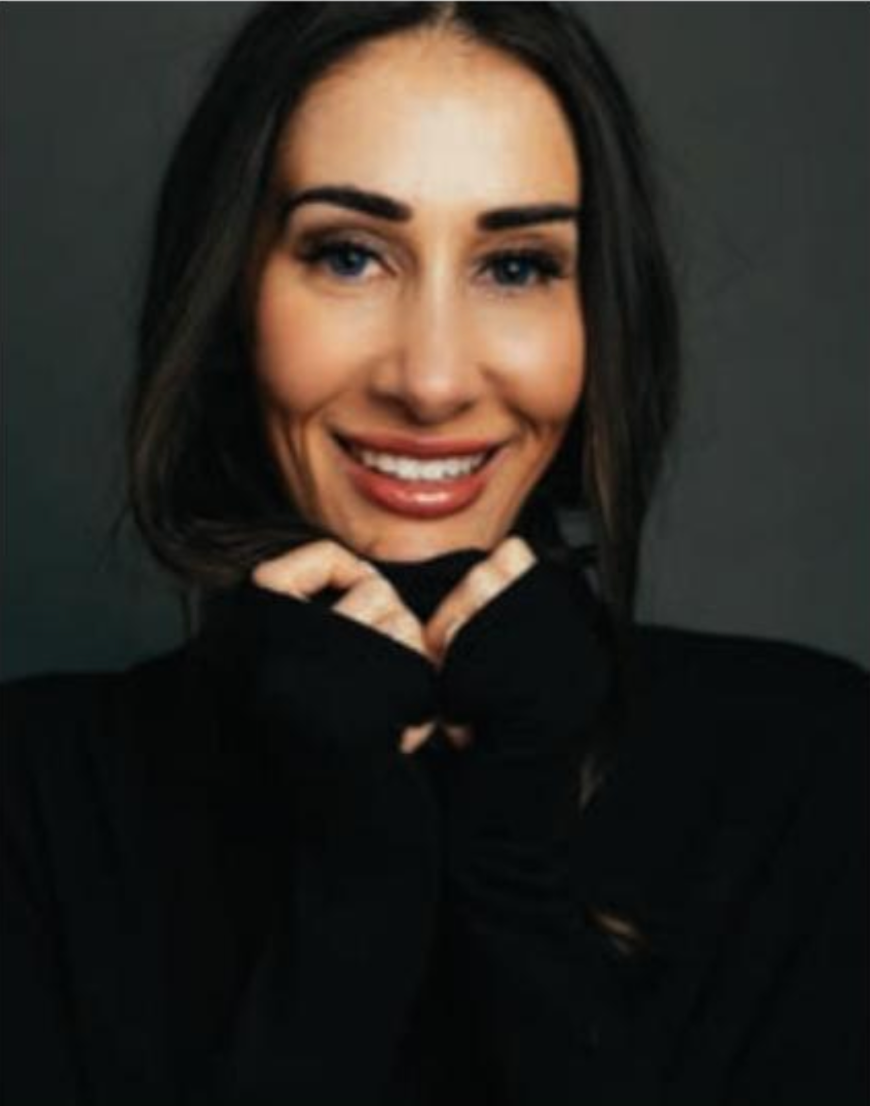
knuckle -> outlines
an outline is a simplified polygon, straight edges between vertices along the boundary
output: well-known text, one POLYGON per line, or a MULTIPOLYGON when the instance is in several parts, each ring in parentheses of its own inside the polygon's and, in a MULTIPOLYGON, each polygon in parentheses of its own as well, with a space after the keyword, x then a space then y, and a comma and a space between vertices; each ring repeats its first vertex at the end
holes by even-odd
POLYGON ((269 562, 262 562, 253 569, 250 575, 251 582, 257 586, 263 588, 269 588, 272 575, 271 567, 269 562))
POLYGON ((383 577, 377 574, 366 577, 358 587, 366 589, 367 594, 385 601, 395 602, 398 598, 397 594, 391 583, 383 577))
POLYGON ((383 632, 397 641, 415 650, 419 649, 422 644, 422 637, 412 616, 396 614, 387 618, 383 627, 383 632))
POLYGON ((291 568, 285 556, 273 560, 262 562, 253 569, 250 575, 251 582, 259 588, 280 593, 292 593, 293 579, 291 568))
POLYGON ((513 575, 524 570, 534 562, 534 554, 525 540, 515 535, 506 539, 499 547, 496 553, 497 563, 513 575))
POLYGON ((358 585, 346 592, 344 596, 333 605, 333 610, 349 614, 357 620, 369 624, 373 623, 383 616, 387 609, 383 603, 378 601, 378 598, 367 593, 363 585, 358 585))
POLYGON ((267 579, 274 579, 293 564, 298 556, 298 550, 292 550, 286 553, 262 561, 251 571, 251 578, 258 582, 267 579))
POLYGON ((364 606, 358 602, 358 596, 353 591, 349 591, 342 597, 332 604, 331 608, 333 612, 347 615, 359 620, 364 613, 364 606))
POLYGON ((333 543, 325 541, 302 544, 280 555, 260 562, 251 573, 251 580, 258 585, 278 590, 290 589, 293 585, 295 572, 301 570, 314 557, 327 555, 326 547, 333 543))
POLYGON ((469 573, 467 577, 467 584, 470 590, 475 591, 486 587, 487 582, 491 580, 493 575, 500 572, 495 562, 490 558, 487 562, 482 562, 474 567, 469 573))
POLYGON ((312 559, 325 559, 334 565, 356 563, 359 559, 347 549, 338 543, 328 539, 323 539, 310 544, 307 548, 309 555, 312 559))
POLYGON ((384 625, 396 633, 409 637, 413 636, 416 632, 416 622, 412 615, 405 611, 399 610, 392 610, 384 617, 384 625))
POLYGON ((496 562, 491 560, 475 567, 468 576, 469 589, 473 597, 478 600, 487 600, 499 592, 510 580, 508 572, 496 562))
POLYGON ((353 597, 352 601, 362 610, 368 611, 372 618, 387 615, 394 607, 393 597, 389 585, 385 588, 382 581, 372 578, 367 578, 352 587, 347 594, 353 597))

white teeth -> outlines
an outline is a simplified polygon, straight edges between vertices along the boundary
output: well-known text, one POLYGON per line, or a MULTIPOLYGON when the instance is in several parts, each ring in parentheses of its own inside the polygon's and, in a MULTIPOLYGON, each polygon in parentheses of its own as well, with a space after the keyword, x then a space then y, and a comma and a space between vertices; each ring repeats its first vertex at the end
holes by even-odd
POLYGON ((480 467, 486 459, 486 454, 482 453, 468 456, 425 461, 419 459, 381 453, 364 449, 359 450, 353 451, 366 467, 406 480, 421 481, 438 481, 470 474, 480 467))

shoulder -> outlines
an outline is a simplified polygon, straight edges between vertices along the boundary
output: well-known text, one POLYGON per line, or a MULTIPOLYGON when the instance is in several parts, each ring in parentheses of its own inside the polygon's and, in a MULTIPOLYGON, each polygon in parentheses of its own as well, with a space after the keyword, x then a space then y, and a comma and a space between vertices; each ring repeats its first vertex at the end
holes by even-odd
POLYGON ((801 821, 815 827, 819 848, 843 852, 866 836, 870 707, 870 678, 858 664, 818 650, 786 642, 665 627, 637 626, 629 640, 621 716, 614 734, 615 760, 600 806, 605 815, 655 825, 650 840, 668 825, 675 840, 692 839, 698 844, 724 831, 739 839, 772 848, 777 837, 801 821))
POLYGON ((0 708, 4 722, 0 739, 0 783, 7 808, 12 793, 44 789, 48 777, 65 778, 81 759, 91 736, 98 731, 106 713, 108 699, 118 677, 110 673, 91 672, 87 673, 56 673, 22 678, 0 684, 0 708))
POLYGON ((178 738, 193 707, 184 653, 180 651, 139 663, 126 670, 44 674, 8 681, 0 685, 0 707, 3 723, 0 739, 0 798, 7 832, 52 833, 84 817, 94 817, 108 802, 121 806, 166 757, 179 756, 186 747, 178 738))
POLYGON ((88 919, 94 895, 104 906, 146 877, 146 870, 158 876, 185 847, 196 848, 214 795, 239 777, 217 734, 212 689, 203 685, 186 649, 148 660, 123 671, 41 675, 0 685, 3 725, 0 740, 0 883, 14 898, 48 919, 58 912, 88 919))
POLYGON ((868 672, 856 663, 820 649, 781 640, 641 624, 635 628, 632 644, 636 660, 659 679, 678 678, 686 689, 732 695, 736 693, 764 697, 786 693, 804 700, 819 697, 826 700, 831 697, 867 700, 868 672))
POLYGON ((625 757, 631 771, 648 780, 661 780, 671 793, 687 792, 704 797, 699 805, 729 821, 783 826, 800 808, 820 826, 823 834, 843 843, 861 832, 867 808, 868 752, 870 733, 870 677, 862 667, 846 659, 812 648, 788 642, 664 627, 641 626, 636 629, 629 654, 624 739, 625 757))
POLYGON ((784 641, 645 625, 634 630, 628 665, 631 690, 649 709, 664 711, 675 723, 687 716, 696 721, 703 717, 713 729, 738 724, 741 731, 763 739, 764 734, 806 736, 821 728, 830 736, 840 734, 844 744, 866 749, 870 716, 870 674, 851 660, 813 648, 784 641))
POLYGON ((53 760, 64 756, 64 750, 80 747, 121 725, 148 707, 159 709, 171 702, 183 668, 181 653, 171 653, 118 671, 62 672, 23 677, 0 684, 0 705, 3 721, 0 749, 5 761, 48 757, 53 760))

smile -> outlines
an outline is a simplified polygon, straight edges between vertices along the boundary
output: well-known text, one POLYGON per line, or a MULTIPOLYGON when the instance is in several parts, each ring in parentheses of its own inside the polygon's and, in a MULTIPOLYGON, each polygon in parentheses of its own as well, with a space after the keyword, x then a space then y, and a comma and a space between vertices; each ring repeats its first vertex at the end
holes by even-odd
POLYGON ((441 481, 471 474, 481 467, 487 460, 487 453, 427 461, 412 457, 377 452, 352 446, 351 450, 356 459, 370 469, 407 481, 441 481))
POLYGON ((469 508, 484 491, 494 466, 496 455, 501 453, 501 444, 471 452, 463 448, 451 455, 442 451, 449 447, 429 444, 415 448, 415 452, 440 453, 437 457, 423 457, 406 452, 375 450, 349 439, 339 438, 347 463, 347 472, 355 488, 366 500, 392 513, 417 518, 439 518, 469 508))

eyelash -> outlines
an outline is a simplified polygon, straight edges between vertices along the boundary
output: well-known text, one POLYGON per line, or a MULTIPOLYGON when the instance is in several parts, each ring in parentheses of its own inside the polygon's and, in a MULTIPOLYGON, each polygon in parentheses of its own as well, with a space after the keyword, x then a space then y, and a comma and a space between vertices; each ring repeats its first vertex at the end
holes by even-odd
MULTIPOLYGON (((554 280, 564 279, 566 274, 563 266, 557 257, 545 250, 518 249, 505 251, 492 255, 488 260, 488 265, 518 262, 534 265, 537 270, 537 278, 530 284, 503 284, 499 286, 510 290, 522 290, 534 286, 547 286, 554 280)), ((326 259, 345 253, 354 252, 368 259, 378 259, 378 254, 369 247, 351 239, 348 238, 314 242, 304 247, 300 255, 303 262, 312 268, 322 264, 326 259)), ((332 272, 339 279, 354 279, 352 278, 332 272)))

